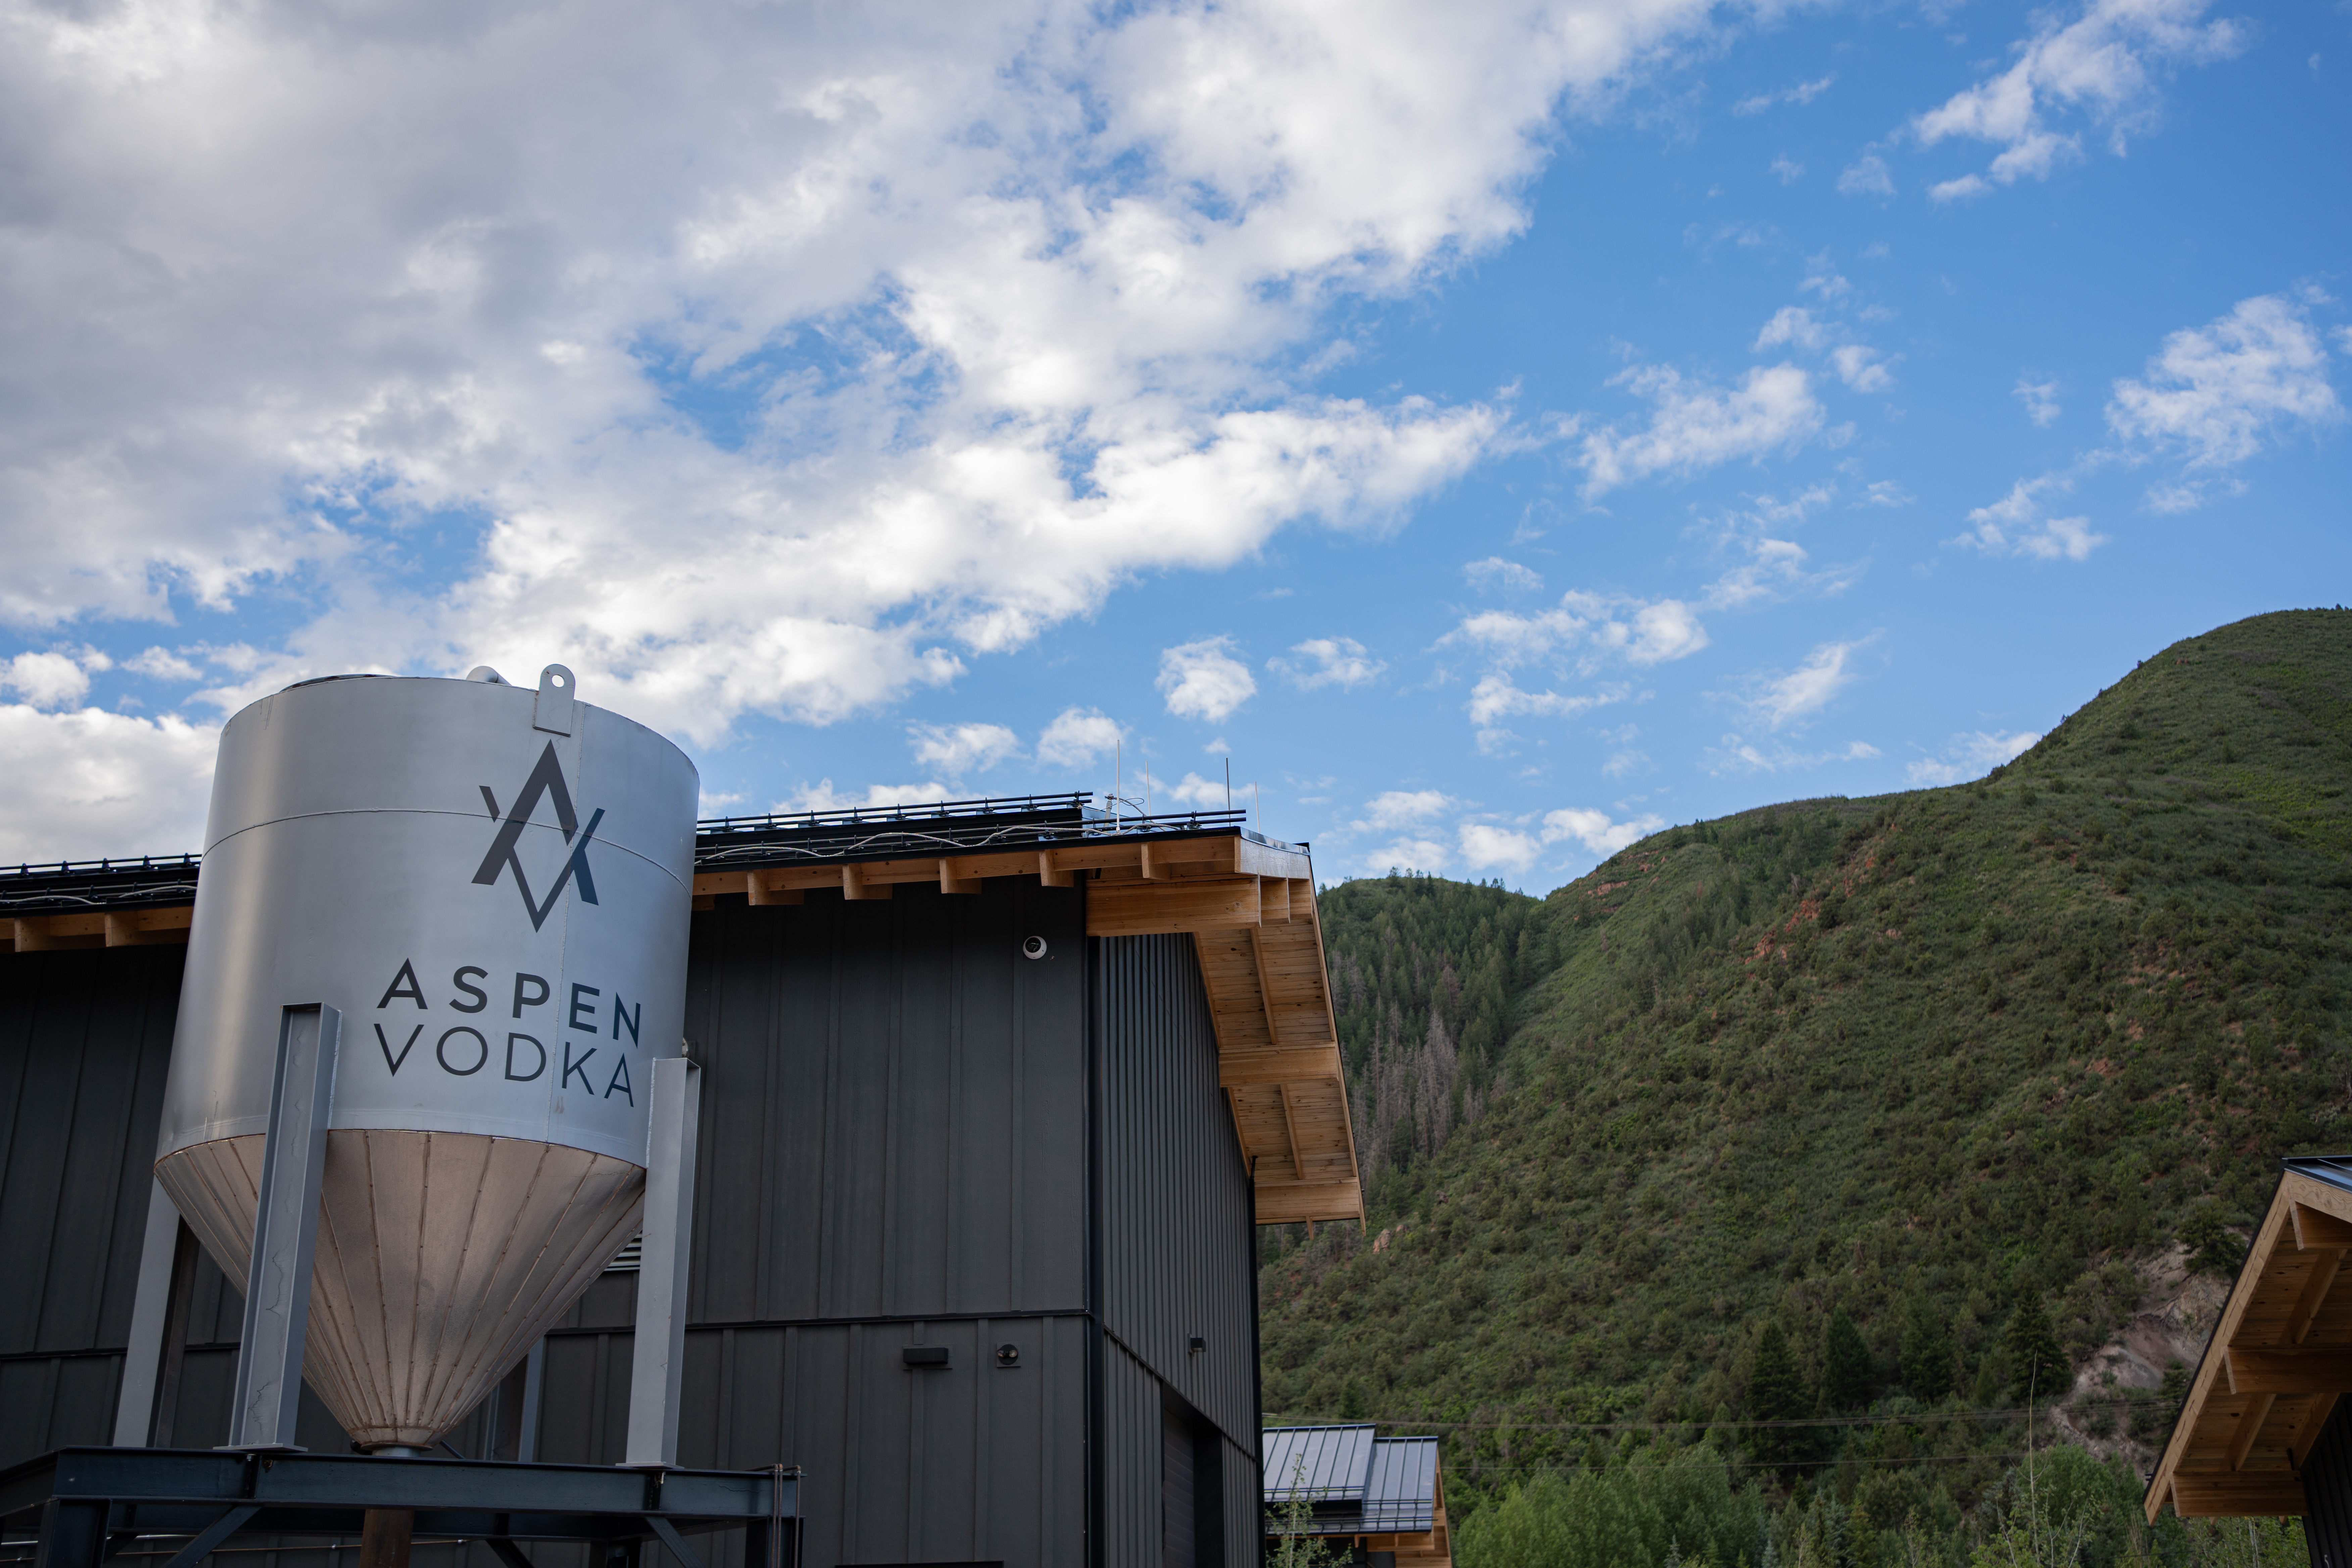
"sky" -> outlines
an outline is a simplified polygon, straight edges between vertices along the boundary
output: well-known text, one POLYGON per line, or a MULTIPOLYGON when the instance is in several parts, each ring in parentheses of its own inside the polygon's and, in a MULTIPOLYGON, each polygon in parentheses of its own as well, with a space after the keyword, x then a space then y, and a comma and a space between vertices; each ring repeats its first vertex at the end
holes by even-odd
POLYGON ((1548 891, 1653 829, 1790 798, 1869 795, 1979 777, 2168 643, 2252 614, 2347 600, 2346 383, 2352 358, 2352 7, 2137 0, 1777 5, 1696 1, 760 4, 0 3, 0 859, 80 859, 197 848, 220 724, 287 683, 324 673, 576 670, 582 697, 663 730, 695 758, 709 816, 1081 790, 1163 810, 1239 805, 1270 836, 1310 844, 1323 881, 1404 868, 1548 891))

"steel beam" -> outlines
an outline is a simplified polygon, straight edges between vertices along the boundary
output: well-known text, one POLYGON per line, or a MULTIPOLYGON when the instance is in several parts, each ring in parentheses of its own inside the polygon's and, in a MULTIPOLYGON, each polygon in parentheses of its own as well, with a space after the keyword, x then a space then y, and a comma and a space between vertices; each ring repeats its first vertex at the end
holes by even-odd
POLYGON ((646 1184, 637 1293, 628 1425, 624 1463, 627 1467, 676 1467, 685 1330, 689 1300, 693 1206, 701 1069, 683 1057, 658 1058, 654 1065, 646 1184))
POLYGON ((228 1448, 294 1448, 325 1149, 341 1016, 334 1007, 313 1004, 283 1007, 231 1413, 228 1448))
POLYGON ((124 1367, 119 1388, 113 1442, 118 1447, 144 1447, 152 1444, 160 1371, 163 1362, 182 1216, 160 1186, 152 1181, 124 1367))

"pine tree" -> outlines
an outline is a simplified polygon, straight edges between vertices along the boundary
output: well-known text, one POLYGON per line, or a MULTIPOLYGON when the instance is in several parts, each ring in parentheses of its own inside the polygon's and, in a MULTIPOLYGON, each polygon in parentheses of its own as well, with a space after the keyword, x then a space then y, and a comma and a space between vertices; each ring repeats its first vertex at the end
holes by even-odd
POLYGON ((1852 1318, 1843 1306, 1834 1310, 1825 1330, 1823 1343, 1823 1405, 1828 1411, 1840 1414, 1862 1409, 1870 1403, 1875 1379, 1869 1352, 1852 1318))
MULTIPOLYGON (((1769 1422, 1799 1419, 1810 1414, 1811 1399, 1801 1371, 1790 1351, 1783 1330, 1776 1320, 1767 1322, 1757 1342, 1749 1386, 1749 1407, 1754 1419, 1769 1422)), ((1801 1429, 1769 1426, 1758 1435, 1761 1450, 1783 1463, 1795 1457, 1800 1447, 1801 1429)))
POLYGON ((2065 1394, 2071 1384, 2071 1363, 2055 1337, 2041 1295, 2031 1291, 2022 1295, 2004 1337, 2015 1394, 2039 1404, 2053 1402, 2065 1394))
POLYGON ((1907 1311, 1900 1352, 1900 1368, 1903 1385, 1914 1397, 1930 1405, 1939 1402, 1951 1391, 1953 1375, 1953 1347, 1947 1323, 1933 1303, 1924 1298, 1914 1299, 1907 1311))

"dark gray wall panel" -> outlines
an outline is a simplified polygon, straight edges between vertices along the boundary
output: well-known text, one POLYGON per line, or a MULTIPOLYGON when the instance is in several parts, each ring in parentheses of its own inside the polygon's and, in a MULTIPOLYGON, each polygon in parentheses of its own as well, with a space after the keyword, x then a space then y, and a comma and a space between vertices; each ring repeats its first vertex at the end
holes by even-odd
POLYGON ((1226 1568, 1260 1568, 1264 1545, 1262 1489, 1262 1468, 1257 1448, 1244 1449, 1221 1438, 1219 1444, 1223 1471, 1223 1562, 1226 1568))
POLYGON ((1162 1568, 1161 1490, 1162 1388, 1150 1370, 1107 1337, 1101 1341, 1101 1427, 1097 1436, 1101 1452, 1100 1556, 1096 1568, 1162 1568))
POLYGON ((1255 1446, 1258 1421, 1255 1372, 1255 1215, 1248 1178, 1218 1074, 1218 1057, 1194 944, 1189 935, 1095 939, 1096 1023, 1100 1050, 1102 1321, 1126 1349, 1237 1445, 1255 1446), (1194 1334, 1207 1341, 1203 1352, 1187 1350, 1194 1334))
POLYGON ((1066 1310, 1084 1305, 1086 1087, 1083 910, 1080 893, 1003 878, 978 895, 943 897, 930 885, 901 885, 889 900, 849 902, 820 891, 799 906, 721 908, 696 914, 687 1031, 709 1073, 698 1168, 693 1320, 711 1323, 1066 1310), (1045 935, 1053 955, 1034 963, 1019 956, 1027 934, 1045 935))
MULTIPOLYGON (((760 1468, 778 1462, 803 1468, 810 1564, 998 1560, 1042 1568, 1085 1568, 1087 1337, 1084 1319, 1074 1316, 689 1330, 681 1416, 681 1463, 689 1467, 760 1468), (908 1345, 947 1345, 951 1362, 945 1371, 907 1369, 901 1352, 908 1345), (993 1348, 1007 1342, 1022 1347, 1014 1368, 996 1365, 993 1348)), ((627 1333, 562 1332, 549 1339, 541 1456, 551 1461, 610 1464, 623 1456, 632 1340, 627 1333)))

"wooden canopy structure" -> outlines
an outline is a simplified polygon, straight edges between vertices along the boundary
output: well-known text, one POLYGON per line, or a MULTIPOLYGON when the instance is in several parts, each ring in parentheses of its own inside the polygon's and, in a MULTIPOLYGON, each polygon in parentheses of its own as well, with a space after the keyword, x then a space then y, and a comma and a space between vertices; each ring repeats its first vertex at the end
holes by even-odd
POLYGON ((2352 1244, 2352 1159, 2290 1159, 2216 1325, 2143 1501, 2151 1522, 2168 1501, 2181 1517, 2295 1516, 2343 1510, 2347 1500, 2330 1497, 2313 1507, 2311 1464, 2343 1396, 2352 1393, 2352 1279, 2341 1268, 2352 1244))
MULTIPOLYGON (((1363 1201, 1307 848, 1262 837, 1232 811, 1115 819, 1068 795, 704 822, 697 838, 696 906, 737 894, 756 905, 800 903, 813 890, 853 900, 887 899, 899 885, 934 884, 942 894, 979 894, 984 879, 1022 876, 1055 888, 1086 883, 1087 935, 1104 937, 1189 933, 1195 942, 1220 1054, 1220 1079, 1255 1185, 1258 1224, 1363 1219, 1363 1201)), ((0 931, 16 951, 186 941, 198 870, 193 856, 29 868, 0 876, 0 931)))

